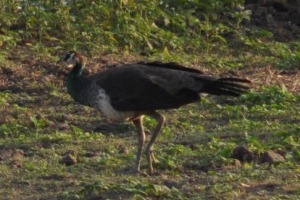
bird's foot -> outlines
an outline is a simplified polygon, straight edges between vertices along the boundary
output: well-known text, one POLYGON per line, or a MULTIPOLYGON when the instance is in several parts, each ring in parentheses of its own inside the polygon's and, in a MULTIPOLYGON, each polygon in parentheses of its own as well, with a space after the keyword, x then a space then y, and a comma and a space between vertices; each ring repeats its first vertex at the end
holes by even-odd
POLYGON ((154 173, 154 169, 150 167, 149 166, 148 173, 151 175, 155 174, 154 173))
POLYGON ((159 163, 159 160, 155 158, 154 154, 153 153, 152 151, 150 155, 151 156, 152 162, 155 164, 159 163))
POLYGON ((154 154, 154 150, 150 150, 146 151, 146 154, 148 158, 148 161, 150 161, 150 163, 154 163, 155 164, 159 163, 159 160, 155 158, 154 154))
POLYGON ((148 175, 153 176, 158 176, 162 174, 158 171, 153 169, 152 169, 149 168, 148 171, 148 175))

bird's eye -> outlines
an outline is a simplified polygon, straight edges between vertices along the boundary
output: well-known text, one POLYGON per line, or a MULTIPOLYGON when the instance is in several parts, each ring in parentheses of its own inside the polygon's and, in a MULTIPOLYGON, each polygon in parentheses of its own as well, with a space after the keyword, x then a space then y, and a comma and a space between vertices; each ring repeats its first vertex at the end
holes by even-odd
POLYGON ((70 57, 72 57, 74 53, 68 52, 70 53, 67 53, 64 59, 66 61, 70 59, 72 58, 70 57))

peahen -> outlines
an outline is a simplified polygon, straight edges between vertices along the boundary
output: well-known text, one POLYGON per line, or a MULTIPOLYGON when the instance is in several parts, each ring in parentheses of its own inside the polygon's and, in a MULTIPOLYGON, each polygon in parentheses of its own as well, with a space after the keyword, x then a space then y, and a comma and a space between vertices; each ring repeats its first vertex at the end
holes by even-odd
POLYGON ((143 116, 147 115, 155 119, 158 123, 146 148, 146 152, 149 168, 149 172, 153 173, 153 160, 155 160, 153 152, 153 145, 165 121, 165 117, 156 111, 162 109, 173 109, 191 103, 196 102, 200 100, 200 93, 206 93, 216 95, 224 95, 237 97, 248 91, 250 87, 244 84, 252 83, 249 80, 240 78, 219 78, 204 74, 198 70, 185 67, 175 63, 168 63, 156 62, 129 64, 105 70, 91 76, 85 76, 82 74, 85 64, 81 55, 77 52, 73 51, 69 51, 61 58, 59 62, 63 62, 72 67, 67 77, 67 88, 69 93, 75 100, 81 104, 92 107, 101 112, 108 121, 132 121, 137 130, 138 140, 138 147, 134 171, 139 173, 142 151, 146 137, 143 126, 143 116))

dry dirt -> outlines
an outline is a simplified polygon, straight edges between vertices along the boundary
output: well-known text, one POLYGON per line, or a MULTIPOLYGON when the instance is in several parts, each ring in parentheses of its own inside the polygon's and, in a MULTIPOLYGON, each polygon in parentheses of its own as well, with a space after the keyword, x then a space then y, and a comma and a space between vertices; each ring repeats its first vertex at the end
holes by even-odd
POLYGON ((276 40, 283 42, 288 42, 298 40, 300 39, 300 1, 298 0, 245 0, 245 9, 253 11, 252 12, 251 20, 249 25, 256 27, 264 28, 272 32, 276 40))

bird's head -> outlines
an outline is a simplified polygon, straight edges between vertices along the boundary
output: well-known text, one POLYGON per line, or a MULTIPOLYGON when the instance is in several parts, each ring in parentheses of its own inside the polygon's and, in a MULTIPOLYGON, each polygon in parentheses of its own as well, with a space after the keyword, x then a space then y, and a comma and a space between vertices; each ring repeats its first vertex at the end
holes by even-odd
POLYGON ((69 67, 73 67, 77 65, 79 65, 84 66, 84 62, 82 57, 78 52, 72 51, 70 51, 66 53, 60 58, 60 60, 56 63, 61 64, 59 63, 64 63, 69 67))

